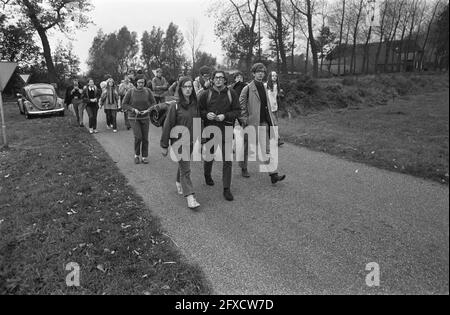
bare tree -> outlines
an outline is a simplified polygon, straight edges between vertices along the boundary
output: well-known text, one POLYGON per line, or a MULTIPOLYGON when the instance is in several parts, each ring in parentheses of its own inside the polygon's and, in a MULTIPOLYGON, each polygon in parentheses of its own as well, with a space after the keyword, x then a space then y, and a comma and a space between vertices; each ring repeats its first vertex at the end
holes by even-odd
POLYGON ((253 51, 255 46, 257 42, 257 39, 255 35, 255 31, 259 4, 259 0, 246 0, 240 4, 235 0, 229 0, 234 8, 242 27, 248 32, 248 39, 249 43, 247 48, 246 57, 246 64, 248 69, 250 69, 251 65, 254 55, 253 51), (250 16, 250 21, 244 18, 244 14, 250 16))
MULTIPOLYGON (((414 42, 416 46, 420 46, 419 44, 419 40, 420 36, 422 33, 422 28, 424 21, 425 17, 425 13, 427 9, 427 5, 426 1, 422 1, 421 6, 420 14, 417 26, 416 34, 414 42)), ((417 61, 417 53, 418 52, 414 51, 414 54, 413 59, 416 67, 416 61, 417 63, 417 69, 419 69, 419 71, 421 66, 420 64, 418 59, 417 61)), ((420 54, 419 57, 420 59, 420 54)))
POLYGON ((374 62, 375 64, 375 73, 377 73, 379 69, 378 66, 379 58, 381 53, 382 45, 383 42, 386 29, 386 21, 387 13, 389 5, 389 0, 385 0, 384 3, 380 25, 379 42, 376 53, 374 62))
MULTIPOLYGON (((200 50, 203 44, 203 42, 204 36, 199 33, 200 29, 198 20, 194 18, 193 18, 189 20, 188 21, 188 25, 186 33, 186 39, 190 47, 192 59, 192 71, 197 68, 196 67, 196 57, 200 50)), ((195 75, 195 73, 192 73, 193 78, 195 75)))
POLYGON ((441 0, 437 0, 435 3, 431 16, 429 20, 427 29, 426 36, 424 42, 422 46, 422 54, 420 60, 420 65, 423 66, 425 51, 426 46, 427 46, 431 29, 437 13, 437 11, 441 2, 441 0))
POLYGON ((275 25, 277 45, 279 53, 281 60, 281 73, 287 73, 287 67, 286 52, 284 38, 285 37, 283 25, 283 19, 282 4, 281 0, 272 0, 275 5, 275 13, 271 7, 266 1, 268 0, 262 0, 265 9, 270 18, 274 20, 275 25))
MULTIPOLYGON (((340 50, 342 47, 343 32, 344 22, 345 16, 346 0, 342 0, 342 13, 340 25, 339 40, 339 44, 338 46, 340 50)), ((338 75, 342 74, 341 73, 341 55, 339 52, 338 57, 338 75)), ((344 71, 345 73, 345 70, 344 71)))
POLYGON ((364 0, 359 0, 359 1, 355 8, 356 9, 356 13, 354 22, 353 33, 353 40, 351 57, 350 68, 350 72, 355 75, 356 69, 356 49, 359 31, 359 27, 361 20, 362 15, 365 2, 364 0))
POLYGON ((376 6, 375 0, 369 0, 369 5, 367 15, 368 13, 369 23, 369 28, 366 39, 364 47, 364 51, 362 65, 362 73, 364 73, 368 74, 370 70, 369 63, 370 58, 369 53, 370 53, 369 48, 369 43, 371 38, 374 20, 375 18, 375 9, 376 11, 375 4, 376 6))
POLYGON ((296 33, 297 27, 300 21, 296 10, 293 10, 292 7, 288 7, 285 9, 286 13, 285 15, 284 13, 284 18, 287 24, 288 23, 292 28, 292 41, 290 45, 291 51, 291 66, 292 72, 295 72, 295 48, 297 47, 296 43, 297 35, 296 33))
MULTIPOLYGON (((385 49, 384 72, 387 72, 389 63, 390 53, 392 58, 394 58, 394 54, 391 52, 392 42, 396 39, 398 27, 403 15, 404 7, 406 3, 406 0, 401 0, 399 1, 393 1, 393 5, 390 11, 390 13, 392 20, 391 28, 388 37, 386 37, 385 49)), ((393 70, 392 60, 390 70, 393 70)))
POLYGON ((309 44, 311 48, 311 51, 313 59, 313 77, 316 78, 318 77, 318 51, 315 40, 314 36, 313 21, 314 9, 314 5, 313 0, 304 0, 304 7, 301 7, 298 0, 290 0, 292 5, 294 9, 307 18, 308 32, 308 36, 309 44))

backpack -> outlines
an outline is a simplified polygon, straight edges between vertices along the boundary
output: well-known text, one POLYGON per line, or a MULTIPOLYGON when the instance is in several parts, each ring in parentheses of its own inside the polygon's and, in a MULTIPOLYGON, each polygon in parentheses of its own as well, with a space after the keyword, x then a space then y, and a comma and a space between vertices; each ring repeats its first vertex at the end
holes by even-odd
MULTIPOLYGON (((230 106, 231 105, 233 100, 232 97, 231 91, 228 87, 227 93, 229 102, 230 102, 230 106)), ((208 90, 207 105, 209 105, 212 97, 212 90, 210 89, 208 90)))

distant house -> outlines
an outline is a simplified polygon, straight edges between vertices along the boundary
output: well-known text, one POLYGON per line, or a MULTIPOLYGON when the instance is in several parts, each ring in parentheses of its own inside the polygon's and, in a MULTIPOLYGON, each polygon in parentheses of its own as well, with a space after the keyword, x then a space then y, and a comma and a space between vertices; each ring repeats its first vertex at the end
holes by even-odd
MULTIPOLYGON (((423 68, 420 63, 423 52, 420 46, 413 40, 398 40, 387 43, 369 43, 367 47, 367 55, 365 61, 365 66, 363 67, 365 48, 365 44, 357 44, 355 52, 355 64, 354 73, 359 74, 367 71, 368 73, 383 72, 412 71, 423 68), (368 66, 368 71, 366 70, 368 66)), ((324 67, 327 63, 329 73, 338 74, 339 66, 340 61, 340 74, 351 73, 351 61, 353 46, 350 44, 347 45, 343 44, 336 47, 328 53, 324 67)))

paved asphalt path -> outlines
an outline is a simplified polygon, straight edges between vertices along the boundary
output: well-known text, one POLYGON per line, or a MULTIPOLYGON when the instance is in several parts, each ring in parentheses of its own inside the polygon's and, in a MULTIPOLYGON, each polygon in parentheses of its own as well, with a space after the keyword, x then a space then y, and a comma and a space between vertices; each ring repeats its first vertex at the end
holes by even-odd
POLYGON ((161 130, 152 126, 150 132, 150 165, 135 165, 133 161, 133 133, 124 129, 123 115, 119 114, 119 133, 115 134, 105 128, 104 115, 102 109, 99 113, 99 133, 95 136, 136 190, 144 199, 151 213, 159 217, 168 234, 189 260, 200 265, 217 294, 449 294, 449 188, 440 184, 347 161, 322 153, 287 144, 280 149, 280 170, 288 176, 285 182, 272 186, 268 175, 257 173, 257 164, 250 164, 251 178, 246 180, 240 176, 239 168, 234 163, 232 190, 236 201, 227 203, 222 196, 221 163, 214 164, 213 176, 217 186, 211 187, 204 184, 202 164, 197 162, 192 166, 192 178, 201 207, 199 212, 193 212, 186 207, 186 200, 176 194, 175 179, 177 164, 161 156, 159 146, 161 130), (371 288, 366 285, 366 265, 373 262, 380 265, 380 286, 371 288))

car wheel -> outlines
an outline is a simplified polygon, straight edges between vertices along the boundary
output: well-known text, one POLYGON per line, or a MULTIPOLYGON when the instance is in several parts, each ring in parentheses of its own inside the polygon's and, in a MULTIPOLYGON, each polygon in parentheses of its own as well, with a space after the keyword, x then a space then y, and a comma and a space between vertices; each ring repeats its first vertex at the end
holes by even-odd
POLYGON ((25 108, 25 113, 24 114, 26 119, 31 119, 32 117, 31 116, 25 108))

